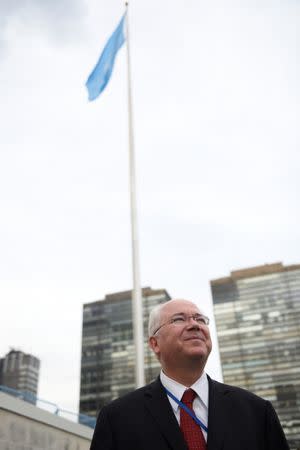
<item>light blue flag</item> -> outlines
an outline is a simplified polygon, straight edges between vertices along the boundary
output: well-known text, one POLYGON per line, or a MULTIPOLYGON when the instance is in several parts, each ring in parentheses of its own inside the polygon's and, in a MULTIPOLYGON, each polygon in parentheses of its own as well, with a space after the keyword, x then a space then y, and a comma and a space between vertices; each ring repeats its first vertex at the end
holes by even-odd
POLYGON ((125 13, 122 18, 119 24, 107 42, 105 47, 95 67, 89 76, 86 84, 87 90, 88 88, 89 100, 91 101, 95 100, 105 88, 111 76, 113 68, 116 55, 118 51, 121 47, 125 41, 124 28, 125 13))

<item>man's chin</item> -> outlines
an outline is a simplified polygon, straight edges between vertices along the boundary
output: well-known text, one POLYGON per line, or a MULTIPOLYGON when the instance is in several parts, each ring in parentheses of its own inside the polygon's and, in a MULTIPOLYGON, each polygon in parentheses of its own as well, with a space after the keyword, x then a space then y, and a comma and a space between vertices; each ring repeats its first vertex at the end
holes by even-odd
POLYGON ((190 349, 188 353, 188 356, 197 359, 197 358, 200 359, 207 358, 207 357, 209 353, 206 348, 204 349, 203 347, 199 346, 195 346, 195 347, 190 349))
POLYGON ((206 346, 204 342, 200 340, 192 340, 188 349, 187 350, 187 354, 191 357, 202 360, 207 358, 208 357, 210 353, 210 349, 206 346))

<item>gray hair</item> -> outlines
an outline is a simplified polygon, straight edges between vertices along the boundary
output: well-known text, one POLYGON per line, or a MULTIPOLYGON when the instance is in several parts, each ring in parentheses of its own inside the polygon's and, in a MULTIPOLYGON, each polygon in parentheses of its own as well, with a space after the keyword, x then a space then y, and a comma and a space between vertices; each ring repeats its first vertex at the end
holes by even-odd
POLYGON ((161 319, 161 311, 165 303, 161 303, 161 304, 156 305, 150 312, 148 324, 148 334, 149 338, 154 335, 155 331, 159 328, 161 319))
POLYGON ((189 300, 177 299, 172 299, 162 303, 161 303, 157 305, 150 311, 148 325, 148 334, 149 338, 155 334, 155 333, 161 325, 161 313, 163 308, 166 304, 167 303, 174 301, 182 300, 182 301, 190 303, 197 307, 197 308, 201 314, 203 314, 202 309, 199 309, 197 305, 193 302, 189 300))

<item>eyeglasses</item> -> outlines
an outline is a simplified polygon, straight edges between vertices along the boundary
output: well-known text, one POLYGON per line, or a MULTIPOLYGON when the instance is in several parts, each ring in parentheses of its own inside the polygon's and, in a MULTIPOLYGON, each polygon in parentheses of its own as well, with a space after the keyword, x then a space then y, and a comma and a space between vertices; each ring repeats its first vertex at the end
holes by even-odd
POLYGON ((209 319, 208 317, 201 314, 195 314, 191 315, 179 314, 180 315, 175 315, 170 319, 158 327, 154 333, 152 334, 154 335, 164 326, 166 325, 173 324, 177 326, 181 326, 185 325, 190 321, 188 320, 192 319, 201 325, 209 325, 209 319))

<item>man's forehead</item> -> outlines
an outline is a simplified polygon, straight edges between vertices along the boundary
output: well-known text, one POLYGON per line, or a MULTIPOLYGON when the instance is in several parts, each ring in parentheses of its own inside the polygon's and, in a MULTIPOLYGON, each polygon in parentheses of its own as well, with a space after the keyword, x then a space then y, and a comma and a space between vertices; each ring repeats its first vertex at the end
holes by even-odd
POLYGON ((176 314, 195 313, 201 313, 201 312, 198 307, 194 302, 188 300, 180 299, 175 299, 169 301, 165 303, 161 311, 164 316, 168 315, 168 316, 176 314))

